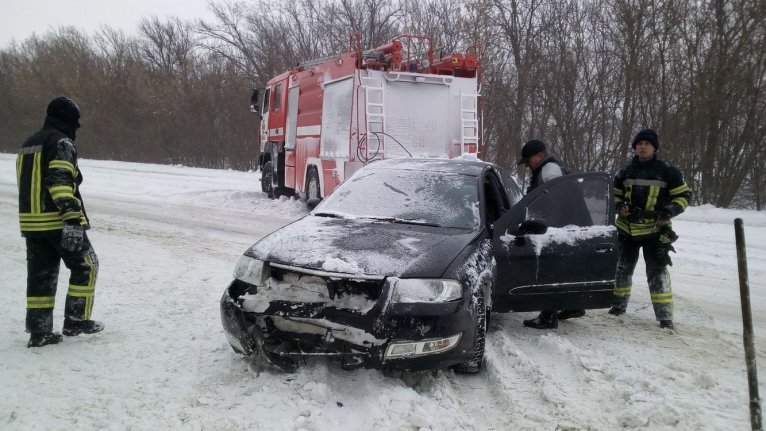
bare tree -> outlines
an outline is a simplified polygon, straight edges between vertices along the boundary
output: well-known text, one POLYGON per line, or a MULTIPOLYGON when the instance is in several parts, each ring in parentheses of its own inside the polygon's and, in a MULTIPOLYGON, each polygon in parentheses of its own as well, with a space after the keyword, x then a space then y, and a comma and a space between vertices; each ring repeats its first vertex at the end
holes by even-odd
POLYGON ((193 50, 196 44, 195 37, 190 24, 182 21, 178 18, 167 18, 165 22, 161 22, 158 17, 142 18, 138 26, 139 34, 143 39, 143 43, 139 46, 139 50, 145 62, 160 73, 169 76, 186 76, 190 69, 190 65, 193 60, 193 50))
POLYGON ((488 24, 497 27, 497 35, 485 50, 496 61, 492 64, 487 64, 485 69, 486 85, 493 89, 486 99, 487 119, 485 126, 496 130, 494 142, 488 143, 488 153, 500 166, 511 166, 519 153, 524 140, 528 139, 534 132, 530 126, 530 101, 537 85, 535 73, 542 59, 539 41, 544 27, 546 2, 539 0, 522 1, 516 0, 502 1, 492 0, 493 13, 488 24))

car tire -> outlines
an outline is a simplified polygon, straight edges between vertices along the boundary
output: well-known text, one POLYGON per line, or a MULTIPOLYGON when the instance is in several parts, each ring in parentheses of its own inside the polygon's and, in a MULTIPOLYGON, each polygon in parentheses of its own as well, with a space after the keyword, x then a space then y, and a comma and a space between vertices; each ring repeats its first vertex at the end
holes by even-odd
POLYGON ((457 364, 453 368, 456 373, 471 374, 476 374, 481 370, 484 358, 485 343, 487 330, 487 323, 488 311, 485 305, 484 294, 483 290, 479 289, 476 293, 474 304, 475 316, 475 327, 473 353, 473 357, 467 361, 457 364))
POLYGON ((305 193, 307 201, 313 198, 321 198, 320 185, 319 176, 316 167, 310 167, 307 172, 306 181, 306 186, 305 193))
POLYGON ((271 161, 265 163, 262 169, 261 185, 268 197, 273 199, 279 197, 281 193, 274 176, 273 165, 271 161))

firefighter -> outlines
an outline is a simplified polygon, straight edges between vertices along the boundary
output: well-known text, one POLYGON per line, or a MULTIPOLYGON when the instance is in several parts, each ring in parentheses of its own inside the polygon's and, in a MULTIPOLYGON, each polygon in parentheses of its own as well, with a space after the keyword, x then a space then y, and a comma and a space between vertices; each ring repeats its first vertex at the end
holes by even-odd
POLYGON ((618 215, 616 222, 620 243, 620 254, 617 266, 613 306, 609 309, 610 314, 619 316, 625 314, 631 291, 632 277, 641 249, 646 265, 646 273, 655 315, 662 328, 673 330, 673 307, 670 277, 667 266, 672 264, 669 253, 674 250, 672 244, 678 237, 672 230, 671 218, 683 212, 691 199, 691 192, 678 169, 667 163, 658 159, 656 154, 659 149, 659 139, 657 133, 649 128, 637 133, 631 144, 635 155, 630 163, 615 175, 614 190, 618 215))
MULTIPOLYGON (((564 165, 552 156, 548 154, 545 143, 539 140, 531 140, 523 146, 520 160, 517 163, 517 165, 525 165, 531 170, 531 178, 527 193, 529 193, 534 189, 545 182, 561 176, 569 174, 569 172, 564 165)), ((581 317, 585 315, 585 310, 563 310, 559 312, 555 310, 542 310, 536 318, 522 321, 524 326, 540 329, 554 329, 558 327, 558 321, 573 318, 581 317)))
POLYGON ((26 331, 32 334, 27 347, 38 347, 61 342, 64 336, 53 332, 52 323, 60 260, 71 271, 65 305, 63 334, 69 336, 97 333, 105 328, 102 323, 91 319, 98 265, 98 260, 85 231, 90 227, 79 190, 83 178, 78 167, 75 140, 76 131, 80 126, 80 112, 76 102, 66 97, 57 97, 50 102, 42 129, 27 139, 19 151, 16 164, 19 193, 19 216, 21 232, 26 242, 28 275, 27 292, 26 331))

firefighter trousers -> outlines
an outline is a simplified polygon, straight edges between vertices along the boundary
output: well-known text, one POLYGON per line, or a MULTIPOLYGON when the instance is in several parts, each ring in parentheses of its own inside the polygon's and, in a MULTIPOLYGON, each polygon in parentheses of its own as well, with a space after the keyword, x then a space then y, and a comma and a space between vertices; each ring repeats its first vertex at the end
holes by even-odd
POLYGON ((61 246, 61 236, 43 238, 26 238, 28 275, 27 282, 27 298, 26 331, 34 334, 52 332, 53 316, 60 264, 62 260, 70 272, 69 284, 65 305, 65 320, 90 320, 93 304, 98 266, 97 257, 86 234, 84 234, 82 249, 72 253, 61 246))
POLYGON ((642 249, 646 268, 646 275, 656 320, 673 320, 673 305, 670 275, 667 266, 667 248, 656 238, 649 238, 643 240, 635 241, 628 239, 620 241, 620 253, 616 270, 616 283, 614 291, 614 305, 623 309, 627 308, 631 293, 633 273, 639 257, 639 253, 642 249))

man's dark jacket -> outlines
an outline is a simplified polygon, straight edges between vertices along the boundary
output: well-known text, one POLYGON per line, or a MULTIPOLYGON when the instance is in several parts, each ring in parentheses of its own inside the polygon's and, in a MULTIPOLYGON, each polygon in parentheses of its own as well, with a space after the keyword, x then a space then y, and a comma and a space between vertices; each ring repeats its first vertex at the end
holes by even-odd
POLYGON ((556 158, 551 155, 546 157, 531 173, 530 185, 527 189, 527 193, 528 193, 543 183, 543 179, 541 178, 541 174, 545 166, 550 163, 556 164, 561 170, 561 175, 566 175, 570 174, 569 170, 560 162, 556 158))

